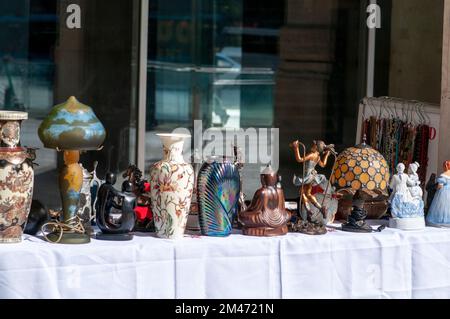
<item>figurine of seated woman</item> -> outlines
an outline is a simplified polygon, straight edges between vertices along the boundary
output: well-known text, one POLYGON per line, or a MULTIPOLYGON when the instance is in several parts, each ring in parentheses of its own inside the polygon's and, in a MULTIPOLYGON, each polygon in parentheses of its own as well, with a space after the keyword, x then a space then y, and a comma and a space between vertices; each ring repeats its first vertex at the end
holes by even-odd
POLYGON ((391 213, 394 218, 391 218, 389 223, 390 227, 406 230, 413 230, 425 228, 424 213, 424 203, 422 199, 423 192, 420 188, 420 182, 417 174, 418 164, 416 163, 411 164, 409 168, 409 175, 404 174, 405 166, 402 162, 397 165, 397 174, 393 176, 391 183, 392 192, 391 197, 391 213))
POLYGON ((285 202, 284 193, 280 185, 277 186, 278 176, 269 166, 260 174, 262 187, 256 191, 251 203, 245 211, 239 213, 238 219, 242 225, 243 234, 253 236, 270 236, 285 235, 288 231, 287 222, 291 219, 291 214, 285 208, 285 202))

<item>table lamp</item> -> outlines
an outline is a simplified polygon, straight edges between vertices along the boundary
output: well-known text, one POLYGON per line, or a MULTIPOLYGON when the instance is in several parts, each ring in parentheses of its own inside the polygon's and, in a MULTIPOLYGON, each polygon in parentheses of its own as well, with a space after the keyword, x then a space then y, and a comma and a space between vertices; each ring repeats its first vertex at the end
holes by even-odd
POLYGON ((60 169, 59 176, 59 185, 62 203, 62 219, 52 222, 46 224, 43 230, 50 230, 49 234, 44 233, 47 240, 54 243, 75 244, 90 243, 90 237, 86 233, 77 215, 78 204, 83 180, 83 173, 81 165, 78 163, 80 155, 80 151, 99 150, 105 139, 106 133, 104 127, 90 107, 79 102, 76 98, 72 96, 64 103, 54 106, 47 117, 43 121, 38 130, 39 137, 46 148, 52 148, 63 152, 64 160, 64 166, 60 169))
POLYGON ((379 219, 384 215, 387 209, 387 202, 389 181, 390 177, 389 166, 381 153, 366 144, 366 137, 364 136, 361 144, 346 149, 337 156, 333 171, 331 178, 331 182, 336 188, 344 196, 340 198, 338 207, 337 218, 346 220, 352 209, 352 197, 359 190, 366 190, 378 193, 378 197, 372 200, 367 200, 364 205, 368 213, 368 219, 379 219))

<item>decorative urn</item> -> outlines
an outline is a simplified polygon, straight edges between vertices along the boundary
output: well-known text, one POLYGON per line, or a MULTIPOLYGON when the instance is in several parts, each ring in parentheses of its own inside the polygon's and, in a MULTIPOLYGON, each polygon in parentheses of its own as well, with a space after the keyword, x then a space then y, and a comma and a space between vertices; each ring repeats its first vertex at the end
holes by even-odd
POLYGON ((21 238, 31 208, 34 181, 33 160, 35 159, 34 150, 20 146, 20 134, 21 122, 27 119, 29 115, 25 112, 7 111, 0 111, 0 243, 11 243, 20 242, 21 238))
POLYGON ((150 170, 151 202, 151 209, 153 213, 156 232, 158 237, 170 239, 178 239, 183 237, 186 227, 194 185, 194 172, 192 166, 183 159, 183 149, 184 139, 190 137, 190 135, 182 134, 168 134, 162 133, 157 135, 161 139, 163 146, 163 159, 152 166, 150 170))

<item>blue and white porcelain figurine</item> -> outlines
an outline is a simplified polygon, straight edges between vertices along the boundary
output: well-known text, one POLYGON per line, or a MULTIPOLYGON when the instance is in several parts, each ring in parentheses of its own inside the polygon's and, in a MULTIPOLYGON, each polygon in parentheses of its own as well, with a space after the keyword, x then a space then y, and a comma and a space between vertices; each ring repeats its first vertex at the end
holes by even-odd
POLYGON ((397 165, 397 173, 392 178, 390 186, 392 190, 392 193, 390 199, 392 217, 389 221, 389 227, 405 230, 414 230, 423 229, 425 226, 424 211, 423 192, 420 186, 420 181, 417 172, 419 165, 418 163, 412 163, 409 167, 408 174, 405 173, 405 166, 402 162, 397 165))
POLYGON ((444 164, 444 172, 437 180, 437 190, 431 205, 428 212, 426 219, 427 225, 431 226, 440 227, 450 227, 450 161, 446 161, 444 164))

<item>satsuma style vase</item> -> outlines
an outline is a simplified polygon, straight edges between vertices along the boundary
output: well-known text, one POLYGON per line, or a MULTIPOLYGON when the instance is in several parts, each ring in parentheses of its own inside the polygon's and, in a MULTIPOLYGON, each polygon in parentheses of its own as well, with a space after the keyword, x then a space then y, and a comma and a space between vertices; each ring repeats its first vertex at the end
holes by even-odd
POLYGON ((0 243, 11 243, 20 242, 26 223, 30 209, 32 200, 34 177, 33 164, 34 154, 27 149, 20 146, 20 132, 21 122, 29 117, 26 112, 4 111, 0 111, 0 243))

